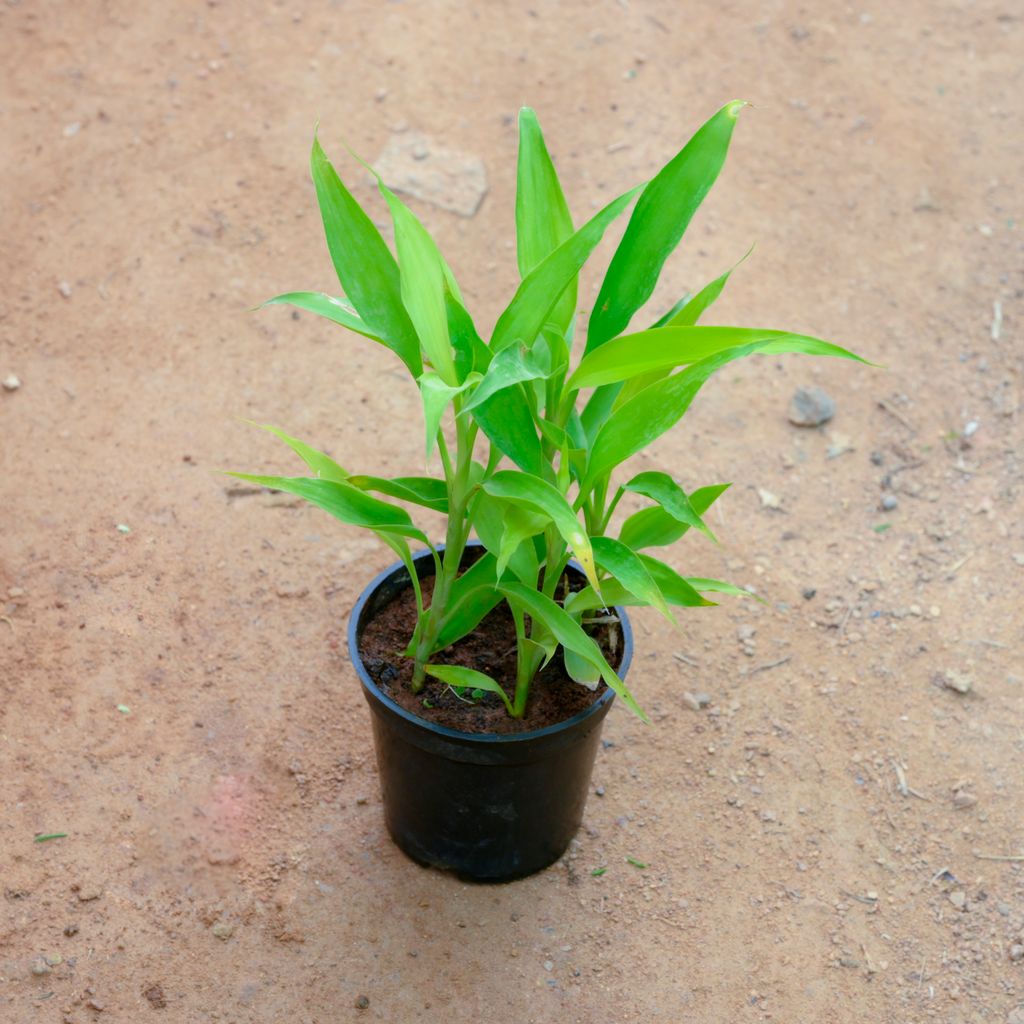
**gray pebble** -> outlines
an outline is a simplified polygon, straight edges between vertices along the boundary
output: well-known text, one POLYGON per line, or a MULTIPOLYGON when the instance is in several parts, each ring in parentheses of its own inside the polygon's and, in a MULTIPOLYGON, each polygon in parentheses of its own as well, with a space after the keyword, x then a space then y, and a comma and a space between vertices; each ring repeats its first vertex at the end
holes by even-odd
POLYGON ((1016 963, 1024 960, 1024 945, 1018 943, 1011 946, 1009 952, 1009 957, 1011 961, 1016 963))
POLYGON ((788 412, 789 421, 797 426, 810 427, 820 426, 832 419, 836 410, 835 402, 821 387, 798 388, 791 400, 788 412))
POLYGON ((890 511, 895 510, 898 506, 898 500, 893 494, 885 494, 881 500, 881 507, 883 510, 890 511))

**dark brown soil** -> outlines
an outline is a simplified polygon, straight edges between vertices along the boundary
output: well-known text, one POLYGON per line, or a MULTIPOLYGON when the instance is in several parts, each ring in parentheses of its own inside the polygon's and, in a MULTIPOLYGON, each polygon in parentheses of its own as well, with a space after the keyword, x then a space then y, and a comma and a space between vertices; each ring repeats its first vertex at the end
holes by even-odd
MULTIPOLYGON (((475 702, 460 696, 449 686, 431 678, 419 695, 411 692, 413 661, 402 654, 416 625, 416 606, 412 588, 404 590, 368 624, 361 639, 359 653, 370 675, 388 696, 414 714, 430 722, 473 734, 510 733, 538 730, 565 720, 593 705, 607 687, 602 683, 594 692, 572 680, 566 672, 560 651, 534 680, 524 719, 512 719, 497 694, 486 694, 475 702)), ((516 642, 513 618, 504 601, 483 619, 474 631, 432 658, 434 662, 464 666, 485 673, 500 683, 511 698, 514 690, 516 671, 516 642)), ((622 654, 621 631, 617 625, 599 625, 593 634, 611 665, 617 665, 622 654)), ((428 602, 434 586, 432 577, 423 581, 424 600, 428 602)))

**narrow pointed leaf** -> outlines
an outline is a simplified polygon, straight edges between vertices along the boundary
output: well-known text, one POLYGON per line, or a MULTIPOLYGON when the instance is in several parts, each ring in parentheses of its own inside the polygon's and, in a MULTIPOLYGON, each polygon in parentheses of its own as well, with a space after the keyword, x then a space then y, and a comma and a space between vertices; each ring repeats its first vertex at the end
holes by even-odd
MULTIPOLYGON (((659 506, 640 510, 626 519, 619 534, 619 539, 635 550, 642 548, 672 544, 681 537, 690 529, 690 525, 682 522, 670 515, 659 506)), ((689 496, 691 506, 698 515, 703 515, 711 505, 731 485, 722 484, 705 487, 695 490, 689 496)))
POLYGON ((473 417, 490 441, 522 470, 535 475, 544 475, 546 464, 531 401, 522 383, 497 392, 471 412, 473 417))
MULTIPOLYGON (((573 222, 559 180, 545 143, 537 117, 533 110, 523 107, 519 115, 519 139, 516 204, 517 256, 520 276, 524 278, 553 251, 573 235, 573 222)), ((563 337, 575 312, 577 297, 577 278, 573 277, 559 297, 549 317, 563 337)))
POLYGON ((597 565, 608 572, 645 605, 653 606, 671 622, 675 622, 666 600, 645 564, 637 554, 620 541, 607 537, 593 537, 591 541, 597 565))
POLYGON ((715 536, 696 512, 684 490, 667 474, 662 472, 649 471, 636 475, 624 486, 624 490, 646 496, 659 503, 668 514, 678 521, 703 532, 708 538, 717 543, 715 536))
POLYGON ((259 424, 246 420, 259 428, 273 434, 282 440, 300 456, 309 468, 313 470, 319 478, 339 482, 346 482, 349 477, 349 473, 330 457, 299 440, 288 435, 278 428, 267 424, 259 424))
POLYGON ((539 511, 549 518, 578 560, 591 584, 599 590, 592 547, 584 529, 566 498, 551 484, 536 476, 505 469, 496 473, 482 484, 484 491, 490 495, 520 504, 534 511, 539 511))
POLYGON ((648 722, 647 717, 637 704, 625 684, 607 662, 594 639, 584 632, 582 628, 562 607, 540 592, 520 584, 504 583, 498 586, 509 601, 518 604, 522 611, 545 625, 564 648, 574 652, 597 667, 604 681, 642 721, 648 722))
MULTIPOLYGON (((510 504, 503 512, 503 522, 504 528, 498 553, 497 574, 500 577, 512 557, 523 543, 542 533, 548 522, 547 516, 539 515, 524 508, 510 504)), ((537 578, 537 568, 531 574, 531 578, 523 582, 531 582, 537 578)))
POLYGON ((475 500, 473 523, 478 536, 489 552, 501 561, 502 571, 507 566, 518 579, 529 586, 535 586, 539 573, 539 563, 535 549, 531 544, 522 543, 510 550, 505 543, 505 527, 511 504, 501 498, 493 497, 484 490, 475 500))
POLYGON ((639 557, 661 590, 670 605, 688 607, 713 606, 714 602, 707 600, 694 585, 666 563, 649 555, 641 553, 639 557))
POLYGON ((729 350, 758 346, 740 355, 755 351, 767 354, 780 353, 798 353, 845 358, 866 363, 862 358, 837 345, 807 336, 769 329, 709 326, 668 326, 618 337, 585 357, 567 382, 567 388, 583 388, 615 383, 649 372, 690 365, 729 350))
POLYGON ((499 391, 519 383, 544 377, 545 373, 530 353, 524 353, 520 346, 516 345, 503 350, 494 357, 482 379, 462 407, 463 413, 482 404, 499 391))
POLYGON ((408 513, 403 509, 375 498, 348 483, 322 479, 267 476, 232 472, 228 475, 273 489, 293 494, 323 509, 342 522, 375 530, 383 529, 395 534, 429 543, 425 535, 413 525, 408 513))
POLYGON ((571 650, 563 649, 563 658, 566 670, 570 677, 576 682, 592 690, 596 689, 601 679, 600 669, 594 664, 583 658, 571 650))
POLYGON ((435 651, 444 649, 472 631, 493 608, 504 598, 497 589, 496 562, 495 556, 488 551, 454 581, 450 590, 445 617, 435 647, 435 651))
POLYGON ((336 272, 345 294, 369 329, 399 356, 415 377, 423 371, 417 335, 402 300, 399 270, 394 258, 375 226, 343 184, 321 148, 318 140, 314 139, 311 157, 311 171, 318 199, 328 247, 336 272))
MULTIPOLYGON (((752 245, 747 253, 730 269, 700 290, 696 295, 684 298, 652 327, 657 328, 666 327, 695 326, 703 313, 717 300, 733 271, 748 258, 753 250, 752 245)), ((627 381, 616 396, 614 406, 618 407, 651 384, 667 375, 669 368, 659 368, 633 377, 627 381)))
POLYGON ((388 344, 363 321, 353 306, 344 300, 318 292, 293 292, 276 296, 263 302, 259 308, 277 304, 290 305, 334 322, 381 344, 388 344))
POLYGON ((763 604, 768 604, 765 600, 747 589, 722 581, 714 579, 688 577, 685 581, 697 591, 703 593, 708 592, 721 593, 733 596, 751 597, 763 604))
POLYGON ((669 317, 665 326, 691 326, 696 325, 703 314, 718 298, 721 294, 732 273, 748 258, 753 251, 753 245, 742 258, 723 274, 705 286, 676 312, 669 317))
POLYGON ((466 667, 440 664, 428 664, 423 667, 427 674, 451 686, 461 687, 481 690, 499 695, 511 715, 513 708, 512 703, 502 687, 492 678, 478 671, 466 667))
POLYGON ((448 510, 448 499, 447 486, 444 480, 430 477, 406 477, 386 478, 364 475, 354 475, 347 478, 348 483, 362 490, 375 491, 402 500, 408 501, 445 514, 448 510))
MULTIPOLYGON (((817 340, 790 335, 782 339, 775 338, 727 348, 696 362, 674 375, 651 385, 616 410, 600 429, 593 443, 586 477, 581 487, 585 493, 595 481, 636 452, 645 448, 674 425, 683 416, 702 386, 713 373, 729 363, 750 354, 780 351, 794 351, 833 355, 864 361, 842 349, 817 340)), ((716 328, 662 328, 666 331, 708 331, 716 328)))
POLYGON ((445 293, 445 300, 449 334, 458 383, 464 383, 471 372, 485 373, 491 360, 491 352, 480 337, 469 313, 449 287, 445 293))
POLYGON ((454 397, 474 384, 479 375, 472 375, 461 385, 450 386, 435 371, 426 371, 418 380, 424 412, 426 439, 426 458, 429 459, 436 443, 441 420, 447 407, 454 397))
POLYGON ((607 271, 590 318, 586 348, 588 354, 626 329, 633 315, 652 294, 665 261, 678 244, 695 212, 716 179, 724 163, 735 122, 743 102, 731 102, 721 109, 700 128, 683 148, 645 187, 607 271))
POLYGON ((379 188, 391 211, 395 232, 395 241, 400 271, 401 296, 418 336, 423 349, 434 369, 446 384, 455 385, 457 381, 448 326, 448 315, 445 296, 447 291, 451 292, 450 273, 429 233, 408 207, 378 179, 379 188))
POLYGON ((559 297, 576 276, 602 237, 606 228, 628 205, 639 189, 633 189, 610 203, 543 260, 524 278, 511 302, 498 319, 491 341, 491 349, 496 352, 517 342, 530 346, 540 333, 559 297))

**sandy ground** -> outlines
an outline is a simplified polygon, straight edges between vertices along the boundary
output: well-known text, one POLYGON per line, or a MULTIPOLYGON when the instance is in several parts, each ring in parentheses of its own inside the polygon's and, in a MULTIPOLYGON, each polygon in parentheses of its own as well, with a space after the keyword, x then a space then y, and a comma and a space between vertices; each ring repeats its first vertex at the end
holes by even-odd
POLYGON ((20 389, 0 392, 0 1017, 4 1022, 173 1021, 862 1022, 1012 1022, 1024 1020, 1024 795, 1021 335, 1022 16, 1012 3, 544 3, 5 2, 0 8, 2 268, 0 377, 16 374, 20 389), (686 423, 641 460, 689 483, 736 482, 712 518, 722 548, 691 538, 672 553, 678 567, 755 586, 768 600, 686 615, 681 631, 640 613, 632 688, 656 721, 648 728, 613 710, 580 840, 564 860, 536 878, 503 887, 471 887, 408 863, 384 833, 367 718, 343 644, 347 614, 368 576, 391 562, 390 552, 316 511, 265 495, 230 497, 219 467, 294 469, 279 445, 238 418, 272 422, 372 472, 420 472, 418 398, 387 353, 305 316, 246 308, 288 288, 333 288, 305 162, 314 124, 363 199, 373 190, 343 153, 341 137, 372 159, 406 130, 483 162, 488 191, 474 216, 415 203, 446 252, 480 321, 492 321, 516 285, 512 230, 516 108, 537 107, 578 219, 656 169, 715 108, 748 97, 726 170, 666 273, 652 311, 717 275, 757 242, 717 309, 714 322, 795 328, 857 348, 887 370, 772 357, 733 369, 703 392, 686 423), (786 422, 793 389, 820 384, 839 405, 831 424, 808 432, 786 422), (683 693, 708 693, 710 705, 692 711, 683 693))

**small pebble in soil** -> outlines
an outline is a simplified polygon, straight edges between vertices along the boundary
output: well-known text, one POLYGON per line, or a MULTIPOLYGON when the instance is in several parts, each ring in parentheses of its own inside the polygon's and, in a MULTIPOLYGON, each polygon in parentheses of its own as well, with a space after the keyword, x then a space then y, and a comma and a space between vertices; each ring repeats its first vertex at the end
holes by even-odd
POLYGON ((58 290, 62 297, 66 299, 71 297, 72 293, 72 287, 68 281, 61 281, 58 285, 58 290))
POLYGON ((817 592, 815 588, 806 588, 802 591, 802 595, 805 600, 810 600, 815 597, 817 592))
POLYGON ((368 997, 364 995, 360 995, 355 1001, 355 1006, 357 1009, 364 1010, 368 1008, 370 1004, 370 1001, 368 997))
POLYGON ((880 504, 882 509, 886 511, 894 511, 898 506, 898 500, 895 495, 887 494, 882 497, 880 504))
POLYGON ((2 383, 4 389, 11 392, 18 390, 21 386, 21 380, 13 373, 5 377, 2 383))
POLYGON ((143 995, 149 1002, 154 1009, 166 1008, 166 998, 162 986, 157 983, 144 990, 143 995))
POLYGON ((961 890, 955 890, 948 895, 949 902, 957 909, 962 911, 966 909, 967 899, 965 892, 961 890))
POLYGON ((234 932, 234 925, 230 923, 222 921, 218 921, 212 927, 212 932, 215 937, 225 942, 233 936, 234 932))
POLYGON ((688 691, 683 694, 682 699, 686 706, 695 711, 701 710, 711 704, 711 698, 709 694, 701 692, 695 694, 688 691))
POLYGON ((1024 945, 1018 943, 1011 946, 1009 952, 1009 957, 1011 961, 1016 963, 1019 962, 1024 961, 1024 945))
POLYGON ((41 957, 32 962, 31 971, 32 975, 39 977, 47 975, 51 972, 51 968, 41 957))
POLYGON ((941 676, 942 685, 946 688, 961 694, 966 694, 970 692, 973 684, 971 678, 953 669, 947 669, 941 676))
POLYGON ((796 426, 807 427, 819 426, 831 420, 836 410, 835 402, 821 387, 798 388, 791 400, 788 412, 789 421, 796 426))
POLYGON ((66 925, 63 930, 63 934, 68 937, 71 937, 77 934, 79 930, 78 924, 73 922, 66 925))
POLYGON ((99 899, 102 895, 102 891, 99 887, 87 885, 79 888, 78 893, 78 900, 81 902, 89 902, 99 899))
POLYGON ((595 788, 595 794, 599 797, 603 797, 605 794, 605 789, 602 785, 595 788))

